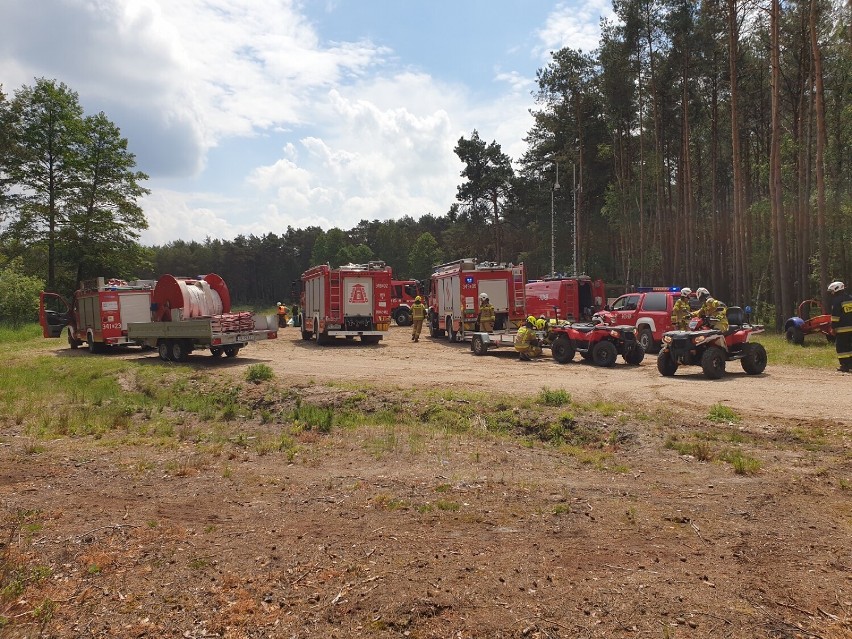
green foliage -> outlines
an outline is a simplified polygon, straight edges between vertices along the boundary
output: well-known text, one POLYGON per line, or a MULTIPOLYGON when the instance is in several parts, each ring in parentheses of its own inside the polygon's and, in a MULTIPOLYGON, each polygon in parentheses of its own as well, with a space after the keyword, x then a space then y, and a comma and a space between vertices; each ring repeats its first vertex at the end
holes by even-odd
POLYGON ((412 247, 408 257, 409 276, 413 279, 423 280, 427 280, 431 274, 434 266, 442 262, 441 251, 438 246, 438 242, 431 233, 425 232, 419 236, 412 247))
POLYGON ((538 399, 539 402, 547 406, 562 406, 571 403, 571 395, 563 389, 550 389, 546 387, 540 391, 538 399))
POLYGON ((39 292, 44 289, 44 282, 37 277, 28 276, 23 273, 23 260, 19 257, 14 259, 4 268, 0 269, 0 321, 8 322, 12 327, 16 329, 26 322, 31 322, 36 318, 39 305, 39 292))
POLYGON ((248 367, 246 371, 246 379, 250 382, 257 383, 271 379, 275 376, 272 368, 265 364, 253 364, 248 367))
POLYGON ((718 403, 711 406, 708 413, 707 418, 712 421, 725 422, 735 422, 739 421, 739 417, 733 409, 722 404, 718 403))

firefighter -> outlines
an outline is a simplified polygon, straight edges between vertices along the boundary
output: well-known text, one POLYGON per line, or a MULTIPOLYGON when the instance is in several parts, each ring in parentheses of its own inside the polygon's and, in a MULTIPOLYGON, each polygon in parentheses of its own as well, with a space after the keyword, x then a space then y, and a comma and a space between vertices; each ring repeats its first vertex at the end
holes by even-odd
POLYGON ((839 365, 838 372, 852 372, 852 295, 845 291, 845 286, 843 282, 835 281, 828 286, 828 292, 832 295, 831 318, 831 326, 835 333, 835 344, 839 365))
POLYGON ((412 333, 411 340, 418 343, 419 338, 426 315, 426 308, 422 301, 421 296, 416 296, 411 308, 412 324, 412 333))
POLYGON ((287 308, 280 300, 277 304, 277 309, 278 327, 282 328, 287 326, 287 308))
POLYGON ((695 291, 702 306, 696 311, 692 313, 692 317, 699 317, 705 320, 707 324, 713 328, 723 331, 727 331, 729 327, 729 323, 727 319, 726 308, 724 304, 712 297, 706 288, 701 287, 695 291))
POLYGON ((480 331, 490 333, 492 332, 496 318, 495 310, 488 297, 486 294, 482 293, 479 297, 480 301, 479 312, 479 323, 480 331))
POLYGON ((674 303, 671 315, 671 324, 678 330, 687 330, 691 313, 691 308, 689 302, 689 297, 692 292, 690 288, 685 287, 680 290, 680 296, 674 303))
POLYGON ((542 350, 538 343, 538 339, 535 332, 536 318, 530 315, 526 320, 525 325, 521 327, 518 331, 515 342, 515 348, 518 352, 520 361, 531 361, 532 357, 537 357, 542 354, 542 350))

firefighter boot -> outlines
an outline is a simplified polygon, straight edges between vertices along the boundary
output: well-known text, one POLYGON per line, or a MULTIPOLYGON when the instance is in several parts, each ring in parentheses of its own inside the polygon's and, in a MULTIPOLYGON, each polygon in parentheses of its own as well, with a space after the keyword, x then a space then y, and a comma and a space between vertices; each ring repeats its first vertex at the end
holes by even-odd
POLYGON ((519 360, 522 361, 532 361, 530 356, 529 355, 525 353, 521 353, 519 357, 519 360))

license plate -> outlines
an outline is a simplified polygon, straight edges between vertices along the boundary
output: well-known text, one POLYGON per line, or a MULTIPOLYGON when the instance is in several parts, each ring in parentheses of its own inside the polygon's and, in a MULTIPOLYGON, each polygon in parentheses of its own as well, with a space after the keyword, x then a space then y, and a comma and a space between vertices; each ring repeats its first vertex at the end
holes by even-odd
POLYGON ((253 340, 253 335, 249 334, 238 334, 236 337, 236 341, 239 342, 248 342, 253 340))

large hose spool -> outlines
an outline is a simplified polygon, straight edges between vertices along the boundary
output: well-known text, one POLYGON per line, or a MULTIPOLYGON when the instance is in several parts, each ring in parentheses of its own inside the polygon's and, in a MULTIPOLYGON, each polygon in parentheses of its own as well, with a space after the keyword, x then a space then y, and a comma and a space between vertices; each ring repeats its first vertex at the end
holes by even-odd
POLYGON ((180 317, 184 319, 216 315, 230 312, 231 302, 227 286, 221 277, 212 273, 199 278, 179 278, 168 274, 159 278, 152 293, 151 307, 153 321, 173 321, 173 310, 181 310, 180 317))

